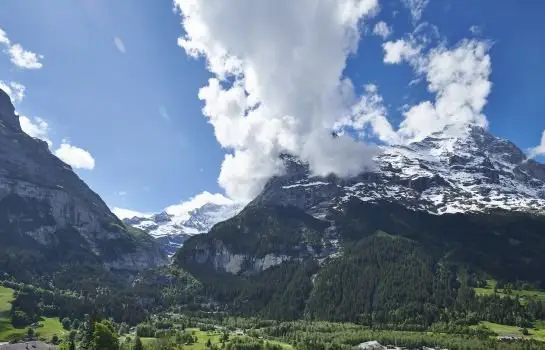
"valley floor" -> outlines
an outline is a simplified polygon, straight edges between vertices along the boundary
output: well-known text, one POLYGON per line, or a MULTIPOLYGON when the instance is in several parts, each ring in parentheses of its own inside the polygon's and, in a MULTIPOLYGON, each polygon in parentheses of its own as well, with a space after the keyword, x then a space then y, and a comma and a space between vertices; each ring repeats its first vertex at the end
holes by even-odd
MULTIPOLYGON (((27 328, 16 328, 12 326, 10 314, 11 302, 13 299, 13 295, 14 291, 12 289, 0 286, 0 342, 7 341, 14 339, 23 339, 27 331, 27 328)), ((50 317, 42 317, 37 328, 34 329, 38 339, 42 339, 48 341, 56 334, 60 339, 65 336, 66 332, 63 328, 58 318, 50 317)))

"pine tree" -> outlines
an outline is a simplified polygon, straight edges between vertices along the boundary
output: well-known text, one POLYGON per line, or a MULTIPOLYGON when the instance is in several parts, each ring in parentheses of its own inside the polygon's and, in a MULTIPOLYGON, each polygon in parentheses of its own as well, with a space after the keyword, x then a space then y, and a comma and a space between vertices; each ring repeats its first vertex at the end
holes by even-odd
POLYGON ((135 338, 135 342, 133 348, 133 350, 143 350, 143 345, 141 340, 139 336, 137 335, 135 338))

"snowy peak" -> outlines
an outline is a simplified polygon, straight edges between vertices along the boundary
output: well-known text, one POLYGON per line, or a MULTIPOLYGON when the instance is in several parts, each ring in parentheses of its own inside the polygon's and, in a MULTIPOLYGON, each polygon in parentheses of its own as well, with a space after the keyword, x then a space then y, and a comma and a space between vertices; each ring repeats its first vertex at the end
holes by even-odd
POLYGON ((215 224, 228 219, 239 213, 243 206, 240 204, 223 204, 207 203, 185 214, 177 216, 163 212, 145 217, 135 217, 123 220, 125 224, 133 226, 142 230, 148 233, 157 239, 166 249, 170 256, 174 254, 175 250, 181 246, 186 238, 193 235, 208 232, 215 224))
POLYGON ((242 205, 237 204, 225 205, 221 205, 212 203, 208 203, 190 212, 190 218, 183 224, 187 228, 193 229, 199 233, 208 232, 215 224, 226 220, 236 215, 242 209, 242 205))
POLYGON ((318 217, 324 217, 328 211, 353 198, 368 202, 385 201, 399 203, 413 210, 424 210, 434 214, 461 212, 478 212, 501 209, 513 211, 545 212, 545 165, 529 160, 521 150, 510 141, 495 137, 482 128, 475 126, 449 127, 420 141, 405 145, 382 147, 382 153, 375 158, 379 170, 372 173, 366 173, 350 179, 340 179, 334 176, 323 178, 310 176, 306 166, 289 158, 284 159, 288 164, 286 174, 270 180, 262 194, 253 203, 269 202, 294 205, 307 211, 318 217))

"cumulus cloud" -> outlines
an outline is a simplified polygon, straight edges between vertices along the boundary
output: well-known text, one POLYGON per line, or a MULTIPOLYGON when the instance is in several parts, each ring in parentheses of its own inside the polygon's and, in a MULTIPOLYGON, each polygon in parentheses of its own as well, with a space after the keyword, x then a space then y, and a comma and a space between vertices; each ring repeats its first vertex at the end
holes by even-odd
POLYGON ((39 117, 35 117, 33 120, 26 116, 20 116, 19 120, 21 128, 25 133, 32 137, 45 141, 50 148, 53 145, 48 135, 49 131, 49 126, 47 122, 39 117))
POLYGON ((120 53, 126 53, 126 49, 124 43, 121 38, 117 37, 114 37, 113 42, 114 40, 114 44, 120 53))
POLYGON ((540 156, 544 156, 545 154, 545 130, 542 135, 541 141, 539 145, 533 148, 532 148, 528 151, 528 155, 530 158, 534 158, 540 156))
POLYGON ((336 127, 336 131, 340 132, 349 131, 356 131, 361 138, 377 137, 382 141, 389 144, 399 143, 399 137, 388 120, 387 117, 387 110, 384 104, 382 96, 379 94, 377 85, 369 84, 364 87, 365 92, 358 101, 352 108, 351 112, 337 123, 336 127), (369 131, 366 129, 367 124, 371 127, 369 131))
POLYGON ((10 43, 10 41, 8 37, 6 32, 1 28, 0 29, 0 44, 9 45, 10 43))
POLYGON ((470 124, 487 127, 488 123, 487 118, 483 113, 492 85, 489 79, 491 71, 491 61, 488 52, 490 46, 487 42, 472 40, 464 40, 451 49, 442 46, 432 49, 426 56, 412 62, 418 72, 424 75, 428 84, 428 90, 435 95, 435 101, 424 101, 408 109, 404 114, 405 119, 401 122, 399 133, 405 138, 412 140, 419 140, 432 133, 443 129, 449 125, 465 125, 470 124))
POLYGON ((43 67, 43 65, 40 61, 43 57, 43 56, 30 51, 25 50, 20 44, 15 44, 10 46, 8 50, 9 54, 11 57, 11 62, 20 68, 29 69, 39 69, 43 67))
POLYGON ((381 98, 374 89, 360 100, 360 105, 352 116, 352 122, 369 125, 376 136, 387 143, 408 143, 421 140, 435 132, 443 130, 448 127, 450 131, 455 132, 469 124, 484 127, 488 126, 487 118, 483 113, 492 85, 490 81, 491 65, 488 42, 476 40, 463 40, 453 47, 447 47, 444 43, 428 50, 424 47, 429 38, 411 38, 384 43, 384 62, 388 64, 400 64, 406 62, 413 68, 418 79, 425 80, 429 92, 434 95, 434 100, 426 100, 413 105, 405 105, 403 111, 403 119, 396 129, 385 116, 386 111, 381 98))
POLYGON ((373 29, 373 33, 385 39, 391 35, 393 31, 392 31, 391 27, 389 27, 387 23, 383 21, 379 21, 381 22, 376 23, 373 29))
MULTIPOLYGON (((95 166, 95 160, 89 152, 81 148, 71 145, 68 139, 63 139, 59 148, 54 151, 54 154, 63 161, 74 168, 92 170, 95 166)), ((45 141, 48 145, 50 149, 54 145, 49 137, 49 132, 50 130, 48 122, 38 117, 30 118, 26 116, 19 116, 19 122, 23 131, 30 136, 45 141)))
POLYGON ((423 12, 427 6, 429 2, 429 0, 402 0, 402 1, 406 8, 410 11, 412 18, 414 22, 418 22, 421 18, 423 12))
POLYGON ((215 193, 213 194, 207 191, 205 191, 197 195, 182 203, 170 206, 165 209, 168 214, 184 219, 188 219, 191 211, 201 207, 206 204, 213 203, 211 204, 226 205, 235 203, 230 199, 219 193, 215 193))
MULTIPOLYGON (((23 85, 17 82, 13 81, 8 82, 0 80, 0 89, 1 89, 7 93, 13 103, 16 104, 21 103, 25 95, 25 93, 26 87, 23 85)), ((0 43, 1 41, 1 32, 0 34, 0 43)))
POLYGON ((147 218, 151 217, 154 214, 147 213, 143 213, 136 211, 117 207, 113 207, 115 208, 111 209, 114 214, 115 215, 121 220, 126 219, 135 218, 133 217, 147 218))
POLYGON ((421 48, 412 40, 408 40, 400 39, 395 41, 389 41, 383 44, 383 48, 385 52, 385 55, 383 61, 387 64, 396 64, 400 63, 405 60, 410 61, 416 57, 420 54, 421 48))
POLYGON ((90 170, 94 169, 95 165, 95 160, 89 152, 81 148, 71 145, 67 140, 63 140, 60 146, 54 153, 56 156, 67 164, 77 169, 85 169, 90 170))
POLYGON ((20 68, 27 69, 39 69, 43 67, 43 64, 39 61, 43 59, 43 55, 37 54, 31 51, 25 50, 20 44, 16 43, 12 43, 7 34, 4 30, 0 28, 0 44, 4 44, 5 48, 4 52, 8 54, 12 63, 20 68))
POLYGON ((279 159, 280 154, 287 153, 297 156, 308 163, 315 174, 322 175, 333 173, 343 176, 354 175, 371 166, 375 149, 344 135, 333 138, 331 132, 343 116, 350 112, 357 101, 351 81, 342 76, 347 57, 356 51, 360 36, 359 28, 363 20, 374 15, 379 9, 377 0, 347 0, 325 1, 309 0, 268 2, 248 0, 235 1, 213 0, 175 0, 175 6, 180 12, 185 35, 177 42, 191 57, 205 57, 209 70, 215 76, 199 91, 199 97, 204 103, 203 113, 214 127, 216 137, 221 146, 229 150, 222 165, 218 183, 225 188, 227 196, 248 200, 260 190, 268 178, 283 171, 283 166, 279 159))

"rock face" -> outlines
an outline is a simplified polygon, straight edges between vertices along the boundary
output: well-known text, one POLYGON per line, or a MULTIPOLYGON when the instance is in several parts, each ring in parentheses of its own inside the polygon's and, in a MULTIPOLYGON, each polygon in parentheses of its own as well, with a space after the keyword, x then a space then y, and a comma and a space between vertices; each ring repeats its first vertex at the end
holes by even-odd
MULTIPOLYGON (((351 202, 364 203, 374 210, 378 207, 388 211, 388 206, 434 216, 449 215, 448 223, 455 214, 486 215, 500 211, 525 214, 545 214, 545 165, 526 158, 523 152, 511 142, 495 137, 480 127, 467 126, 462 128, 449 127, 421 141, 403 146, 384 147, 375 159, 378 171, 343 180, 335 176, 321 177, 312 176, 307 165, 290 156, 283 156, 287 170, 283 175, 272 178, 261 193, 239 214, 229 221, 215 226, 209 234, 188 239, 176 257, 176 261, 182 266, 194 264, 211 266, 216 270, 238 274, 259 272, 288 260, 312 258, 320 263, 341 253, 339 246, 343 239, 339 225, 344 224, 344 234, 352 228, 340 219, 351 202), (283 207, 287 210, 266 226, 250 218, 266 221, 275 215, 262 215, 272 207, 283 207), (295 251, 285 246, 279 235, 285 239, 297 237, 291 244, 308 248, 295 251), (268 240, 268 244, 251 244, 242 248, 239 242, 253 239, 268 240), (299 215, 293 221, 285 218, 297 210, 299 215), (312 226, 312 240, 304 233, 312 226), (290 237, 283 236, 280 231, 291 232, 290 237), (269 254, 267 263, 258 262, 269 254), (314 219, 320 224, 308 226, 314 219)), ((351 213, 353 219, 359 215, 351 213)))
MULTIPOLYGON (((72 168, 53 155, 45 142, 31 137, 23 132, 8 95, 0 89, 0 236, 4 246, 0 248, 0 256, 3 248, 11 251, 20 249, 29 250, 41 258, 49 259, 56 255, 55 262, 61 262, 73 254, 98 262, 108 269, 114 269, 135 271, 165 263, 165 255, 158 245, 143 233, 129 231, 110 211, 106 204, 73 172, 72 168)), ((6 259, 0 259, 0 266, 12 264, 15 257, 9 255, 6 259)))

